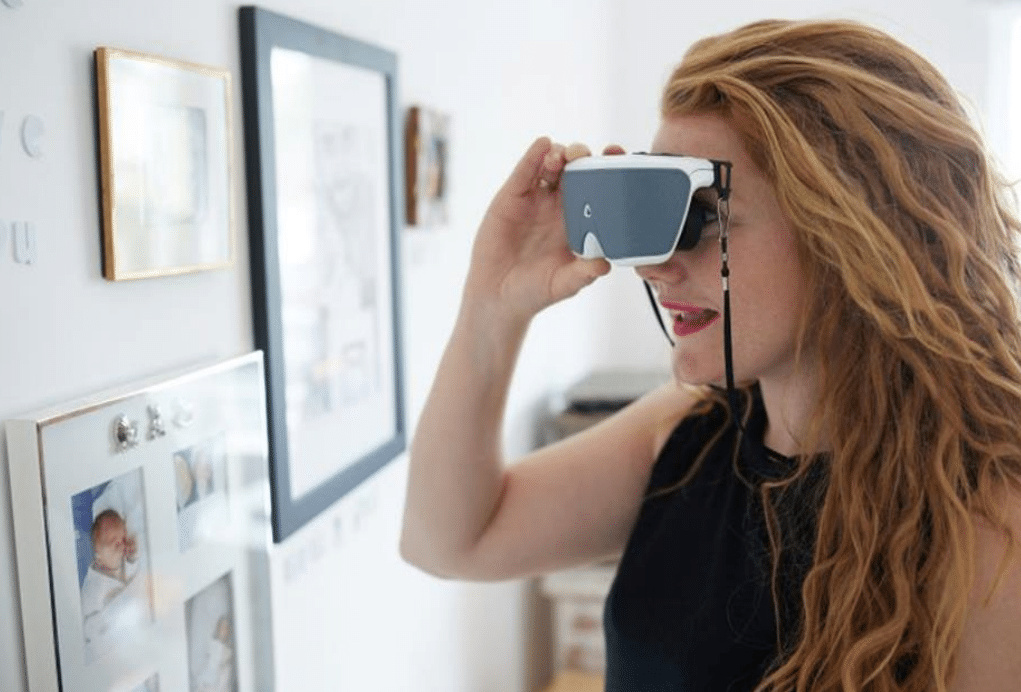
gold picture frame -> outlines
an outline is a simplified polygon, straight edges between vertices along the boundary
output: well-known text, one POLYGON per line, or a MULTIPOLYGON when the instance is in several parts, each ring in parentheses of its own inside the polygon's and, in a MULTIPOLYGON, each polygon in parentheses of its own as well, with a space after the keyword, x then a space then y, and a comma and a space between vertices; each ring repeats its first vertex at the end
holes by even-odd
POLYGON ((102 216, 103 275, 113 281, 167 276, 227 267, 233 263, 234 232, 231 79, 229 70, 125 50, 100 46, 95 53, 102 216))

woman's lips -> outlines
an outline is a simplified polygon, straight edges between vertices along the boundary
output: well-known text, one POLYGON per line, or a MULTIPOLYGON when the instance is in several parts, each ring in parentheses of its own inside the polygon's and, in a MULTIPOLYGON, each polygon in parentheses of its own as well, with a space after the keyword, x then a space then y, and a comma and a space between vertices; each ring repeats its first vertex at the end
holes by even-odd
POLYGON ((673 333, 679 337, 687 336, 703 330, 715 323, 721 315, 713 310, 689 304, 669 303, 663 302, 663 307, 670 311, 673 319, 673 333))

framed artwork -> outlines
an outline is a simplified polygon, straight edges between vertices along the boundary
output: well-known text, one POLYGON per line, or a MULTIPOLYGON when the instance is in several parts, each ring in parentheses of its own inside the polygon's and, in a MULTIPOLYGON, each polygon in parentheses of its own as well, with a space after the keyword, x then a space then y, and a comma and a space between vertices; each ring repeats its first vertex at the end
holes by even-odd
POLYGON ((229 266, 232 261, 232 168, 231 80, 229 71, 140 53, 103 47, 95 51, 103 239, 103 274, 110 281, 164 276, 229 266))
POLYGON ((449 116, 434 109, 423 106, 408 107, 405 122, 405 139, 406 223, 410 226, 433 227, 447 224, 448 219, 449 179, 448 175, 449 141, 449 116))
POLYGON ((383 49, 252 6, 239 10, 249 214, 253 317, 256 345, 266 353, 266 366, 274 538, 281 541, 404 451, 406 433, 403 409, 398 241, 402 212, 401 127, 398 120, 396 56, 383 49))
POLYGON ((15 536, 29 692, 261 692, 272 688, 272 654, 267 615, 269 600, 267 555, 270 544, 267 437, 262 353, 256 352, 214 365, 126 387, 9 420, 6 425, 15 536))

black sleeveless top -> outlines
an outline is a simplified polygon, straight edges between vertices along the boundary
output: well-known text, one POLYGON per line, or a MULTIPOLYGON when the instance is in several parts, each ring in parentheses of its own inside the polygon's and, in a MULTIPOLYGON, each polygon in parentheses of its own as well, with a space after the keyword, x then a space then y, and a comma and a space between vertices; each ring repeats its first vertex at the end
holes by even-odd
MULTIPOLYGON (((661 495, 651 495, 644 501, 605 604, 604 621, 607 661, 606 692, 746 692, 753 689, 797 631, 800 608, 800 586, 811 560, 814 537, 814 504, 796 492, 789 494, 802 509, 794 518, 781 521, 785 549, 780 562, 779 580, 781 643, 777 642, 777 619, 770 587, 771 556, 759 490, 762 480, 784 477, 794 470, 795 461, 775 454, 740 454, 735 468, 734 453, 737 437, 723 406, 717 405, 705 414, 682 421, 671 435, 654 466, 648 486, 649 494, 680 482, 715 432, 724 431, 687 485, 661 495)), ((753 389, 752 412, 746 428, 750 440, 761 442, 767 419, 757 389, 753 389)))

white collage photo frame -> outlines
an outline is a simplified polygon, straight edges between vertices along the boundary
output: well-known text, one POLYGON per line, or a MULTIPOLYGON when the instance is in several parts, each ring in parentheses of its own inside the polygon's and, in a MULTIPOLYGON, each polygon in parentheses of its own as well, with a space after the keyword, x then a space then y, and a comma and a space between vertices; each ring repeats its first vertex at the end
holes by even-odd
POLYGON ((259 351, 217 364, 131 386, 6 421, 17 558, 29 692, 250 692, 272 689, 267 556, 271 541, 263 360, 259 351))

